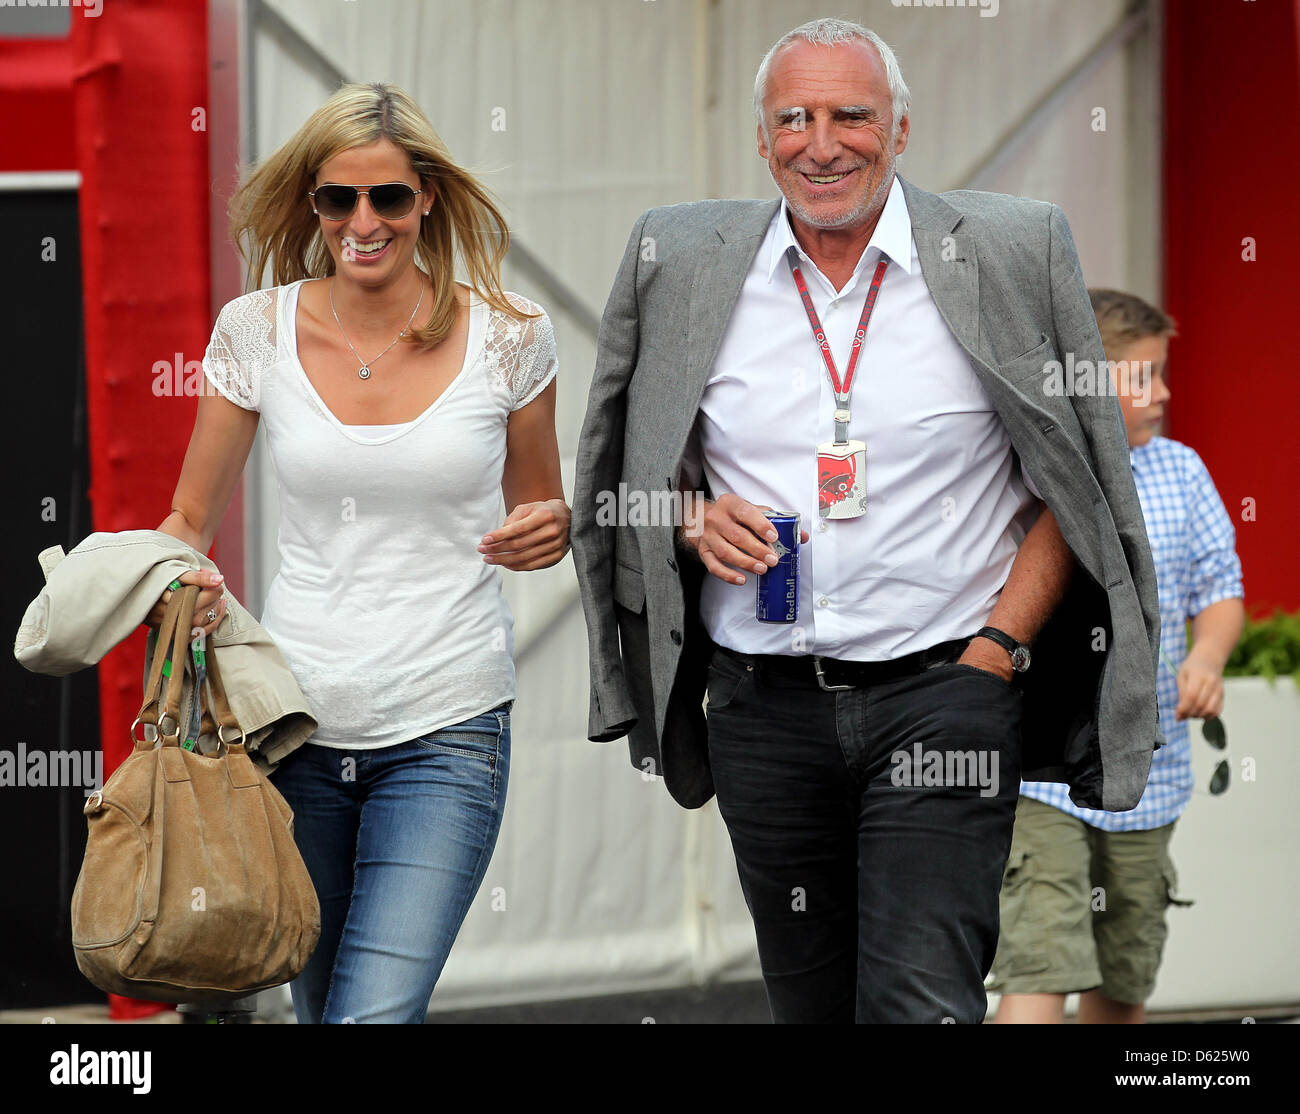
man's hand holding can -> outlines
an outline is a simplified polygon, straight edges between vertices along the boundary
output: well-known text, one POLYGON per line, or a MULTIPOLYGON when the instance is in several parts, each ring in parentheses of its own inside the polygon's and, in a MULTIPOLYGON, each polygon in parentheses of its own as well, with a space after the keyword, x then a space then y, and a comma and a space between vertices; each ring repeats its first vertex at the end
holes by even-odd
MULTIPOLYGON (((729 584, 741 585, 746 582, 745 573, 763 574, 778 563, 778 555, 769 543, 777 540, 777 531, 763 512, 772 507, 752 504, 731 493, 725 493, 716 501, 701 499, 689 501, 692 521, 684 523, 680 535, 681 544, 698 557, 710 573, 729 584)), ((810 536, 806 530, 800 530, 800 544, 807 544, 810 536)))

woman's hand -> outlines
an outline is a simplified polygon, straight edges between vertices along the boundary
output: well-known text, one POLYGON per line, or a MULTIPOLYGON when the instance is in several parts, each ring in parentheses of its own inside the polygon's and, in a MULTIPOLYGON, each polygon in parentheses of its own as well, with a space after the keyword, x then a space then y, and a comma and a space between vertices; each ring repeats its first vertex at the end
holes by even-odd
POLYGON ((512 509, 501 527, 484 536, 478 548, 485 562, 518 571, 530 571, 550 567, 558 563, 569 552, 570 509, 561 498, 541 502, 523 503, 512 509))
MULTIPOLYGON (((226 615, 226 607, 223 596, 224 579, 221 573, 200 570, 187 572, 177 578, 181 584, 199 585, 202 589, 197 598, 196 608, 191 623, 190 640, 201 634, 208 635, 214 632, 226 615), (215 620, 209 620, 207 613, 211 608, 216 616, 215 620)), ((157 629, 161 626, 167 605, 173 594, 170 588, 165 591, 146 617, 144 621, 147 626, 157 629)))

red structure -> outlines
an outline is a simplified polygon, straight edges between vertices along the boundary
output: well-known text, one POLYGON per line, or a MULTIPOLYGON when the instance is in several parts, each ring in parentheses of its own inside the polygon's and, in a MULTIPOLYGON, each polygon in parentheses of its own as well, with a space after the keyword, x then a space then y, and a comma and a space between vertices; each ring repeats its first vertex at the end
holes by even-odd
MULTIPOLYGON (((104 5, 100 17, 74 19, 72 37, 76 165, 82 176, 81 217, 92 507, 95 531, 154 528, 166 515, 194 420, 197 399, 154 395, 154 363, 201 358, 211 329, 209 288, 206 5, 138 1, 104 5)), ((144 628, 106 657, 100 667, 105 769, 116 766, 130 749, 126 729, 139 710, 144 628)))
POLYGON ((74 118, 71 50, 69 41, 54 39, 0 39, 0 94, 4 107, 0 117, 0 172, 64 171, 76 168, 76 157, 73 144, 74 118))
POLYGON ((1300 391, 1289 348, 1295 322, 1288 307, 1296 295, 1300 232, 1291 210, 1300 169, 1300 65, 1300 0, 1257 0, 1251 3, 1181 2, 1165 4, 1164 251, 1165 308, 1177 319, 1180 336, 1171 343, 1170 434, 1195 448, 1206 463, 1233 518, 1244 571, 1247 606, 1252 613, 1300 608, 1300 579, 1295 574, 1294 541, 1300 516, 1300 391))

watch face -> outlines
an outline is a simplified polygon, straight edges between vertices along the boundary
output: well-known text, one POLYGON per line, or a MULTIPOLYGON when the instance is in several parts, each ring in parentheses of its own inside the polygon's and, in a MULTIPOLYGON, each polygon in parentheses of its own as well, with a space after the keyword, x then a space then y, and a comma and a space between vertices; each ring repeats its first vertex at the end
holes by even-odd
POLYGON ((1020 645, 1014 650, 1011 655, 1013 669, 1017 672, 1025 672, 1029 667, 1031 658, 1030 653, 1027 647, 1020 645))

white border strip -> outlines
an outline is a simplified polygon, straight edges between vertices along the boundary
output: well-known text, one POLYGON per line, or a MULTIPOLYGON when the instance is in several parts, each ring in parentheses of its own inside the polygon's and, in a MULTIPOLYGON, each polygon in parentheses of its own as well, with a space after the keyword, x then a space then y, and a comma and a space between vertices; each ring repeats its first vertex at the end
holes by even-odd
POLYGON ((51 171, 47 172, 0 172, 0 192, 7 192, 37 190, 51 191, 58 190, 79 190, 82 180, 79 171, 51 171))

